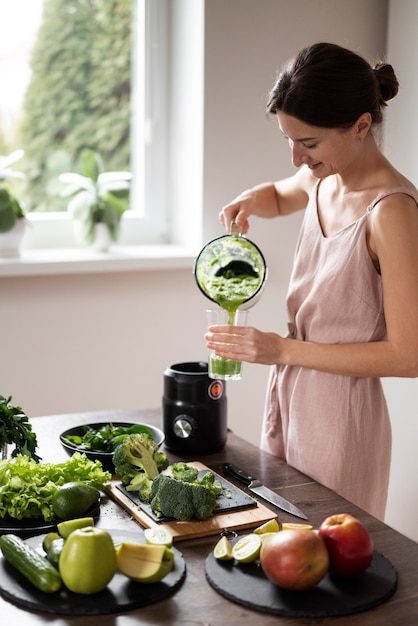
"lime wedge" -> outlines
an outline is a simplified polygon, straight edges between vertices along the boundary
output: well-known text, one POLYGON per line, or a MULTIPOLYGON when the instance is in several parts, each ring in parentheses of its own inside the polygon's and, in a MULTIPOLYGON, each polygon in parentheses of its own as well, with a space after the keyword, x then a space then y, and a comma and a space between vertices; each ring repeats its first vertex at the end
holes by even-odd
POLYGON ((252 531, 257 534, 263 534, 269 532, 278 532, 279 530, 279 524, 277 518, 272 518, 274 519, 269 520, 261 525, 252 531))
POLYGON ((144 531, 144 535, 147 544, 154 545, 162 545, 171 548, 173 543, 173 536, 164 526, 160 526, 155 528, 146 528, 144 531))
POLYGON ((259 534, 251 533, 253 534, 246 535, 242 537, 233 545, 232 550, 232 555, 235 560, 242 563, 248 563, 252 562, 257 559, 260 553, 261 546, 262 542, 259 534))
POLYGON ((229 541, 226 536, 222 536, 215 546, 214 551, 214 555, 217 560, 232 560, 232 547, 229 541))

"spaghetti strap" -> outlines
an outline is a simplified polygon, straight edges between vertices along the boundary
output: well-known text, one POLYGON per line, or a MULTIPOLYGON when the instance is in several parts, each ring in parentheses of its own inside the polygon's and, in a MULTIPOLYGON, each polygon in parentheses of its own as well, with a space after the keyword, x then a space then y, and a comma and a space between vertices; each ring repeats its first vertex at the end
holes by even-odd
POLYGON ((381 200, 390 195, 401 193, 409 196, 413 198, 418 206, 418 192, 414 192, 405 187, 397 187, 388 190, 379 194, 371 203, 367 208, 367 213, 370 213, 373 209, 381 200))

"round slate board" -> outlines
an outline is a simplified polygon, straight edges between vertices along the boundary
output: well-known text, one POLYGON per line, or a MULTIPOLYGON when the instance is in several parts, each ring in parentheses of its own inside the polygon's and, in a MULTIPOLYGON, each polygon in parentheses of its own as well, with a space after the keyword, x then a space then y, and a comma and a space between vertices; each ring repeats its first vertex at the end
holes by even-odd
MULTIPOLYGON (((9 516, 6 516, 0 519, 0 535, 9 534, 14 534, 22 538, 25 538, 44 533, 45 534, 50 531, 56 531, 58 520, 47 522, 39 518, 25 518, 21 520, 16 519, 9 516)), ((100 498, 98 503, 93 505, 84 513, 82 517, 90 516, 97 520, 100 514, 100 498)))
POLYGON ((239 564, 234 561, 219 561, 210 553, 205 562, 206 577, 211 586, 222 595, 232 601, 252 609, 274 614, 297 617, 326 617, 347 615, 364 611, 384 602, 393 595, 397 586, 397 571, 383 555, 375 551, 372 564, 363 574, 346 580, 336 579, 327 574, 316 587, 305 591, 292 591, 281 589, 269 581, 264 574, 259 561, 249 564, 239 564))
MULTIPOLYGON (((138 583, 117 572, 105 590, 101 592, 89 595, 77 594, 69 591, 64 587, 57 593, 45 593, 38 590, 1 556, 0 562, 0 595, 12 603, 24 608, 53 614, 70 615, 95 615, 117 613, 143 607, 154 603, 167 597, 180 587, 186 577, 186 566, 183 556, 177 549, 172 547, 175 555, 173 569, 161 582, 150 584, 138 583)), ((142 534, 138 532, 133 532, 109 530, 114 541, 130 541, 140 543, 144 542, 142 534)), ((40 535, 26 540, 28 544, 40 550, 44 536, 40 535)))

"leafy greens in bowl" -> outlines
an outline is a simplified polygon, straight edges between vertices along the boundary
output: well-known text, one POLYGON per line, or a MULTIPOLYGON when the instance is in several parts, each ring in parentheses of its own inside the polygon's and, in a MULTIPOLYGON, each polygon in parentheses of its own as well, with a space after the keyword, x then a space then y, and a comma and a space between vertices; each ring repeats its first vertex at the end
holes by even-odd
POLYGON ((60 434, 60 441, 63 447, 69 455, 78 452, 84 453, 89 459, 101 461, 104 470, 114 473, 113 458, 113 452, 116 447, 126 435, 134 433, 143 434, 147 434, 159 447, 163 444, 165 437, 163 431, 151 425, 142 423, 112 422, 98 422, 100 423, 83 424, 69 429, 60 434))

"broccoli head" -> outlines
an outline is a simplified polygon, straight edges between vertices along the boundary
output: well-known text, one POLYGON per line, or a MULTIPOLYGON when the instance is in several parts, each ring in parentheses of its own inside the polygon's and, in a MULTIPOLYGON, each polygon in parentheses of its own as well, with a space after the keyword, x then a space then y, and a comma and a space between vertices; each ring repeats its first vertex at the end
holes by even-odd
POLYGON ((195 466, 191 466, 184 462, 178 462, 171 465, 170 469, 172 477, 178 480, 185 482, 195 482, 198 478, 198 470, 195 466))
POLYGON ((125 487, 129 487, 134 480, 138 480, 141 484, 141 479, 136 476, 140 473, 144 474, 151 482, 162 471, 168 467, 168 458, 165 453, 160 451, 157 444, 145 434, 130 434, 125 436, 121 443, 116 446, 113 455, 113 462, 116 474, 125 487))
POLYGON ((217 503, 216 498, 216 494, 211 490, 196 483, 186 482, 161 474, 152 480, 151 499, 151 508, 158 516, 169 517, 183 521, 188 521, 194 517, 199 520, 204 520, 212 515, 217 503))

